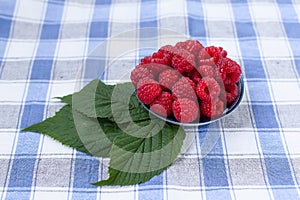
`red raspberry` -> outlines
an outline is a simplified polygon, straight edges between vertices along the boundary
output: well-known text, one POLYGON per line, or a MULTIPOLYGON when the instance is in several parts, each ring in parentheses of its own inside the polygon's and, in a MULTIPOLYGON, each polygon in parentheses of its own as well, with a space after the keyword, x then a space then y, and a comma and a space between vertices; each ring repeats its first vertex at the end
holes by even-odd
POLYGON ((226 98, 226 103, 229 105, 233 103, 236 99, 238 95, 238 86, 234 83, 228 83, 230 84, 225 84, 226 98))
POLYGON ((187 123, 192 122, 199 119, 200 114, 199 112, 199 108, 196 102, 187 98, 181 98, 183 99, 178 99, 173 102, 172 107, 173 113, 175 118, 180 122, 187 123))
POLYGON ((220 92, 220 87, 218 83, 214 78, 209 77, 205 77, 199 81, 196 87, 196 93, 200 99, 204 101, 208 101, 212 99, 214 99, 219 96, 220 92))
POLYGON ((158 78, 158 76, 161 72, 167 70, 165 69, 169 69, 172 67, 162 64, 153 63, 150 63, 146 64, 141 65, 145 67, 150 71, 150 73, 153 75, 154 79, 158 78))
POLYGON ((172 69, 168 69, 164 71, 159 74, 159 81, 160 85, 164 88, 162 89, 168 89, 170 90, 173 86, 179 79, 181 76, 176 70, 172 69))
POLYGON ((237 83, 239 80, 242 72, 240 67, 239 64, 229 58, 222 58, 218 63, 217 65, 217 69, 221 75, 224 82, 230 82, 237 83))
POLYGON ((131 73, 130 79, 131 79, 134 86, 136 87, 139 80, 143 78, 148 77, 153 79, 154 77, 146 67, 142 65, 139 65, 135 67, 135 68, 131 73))
POLYGON ((202 50, 204 48, 202 44, 199 41, 195 40, 187 40, 183 42, 180 42, 176 43, 175 47, 182 49, 184 49, 188 51, 194 55, 197 56, 200 50, 202 50))
POLYGON ((214 100, 216 101, 202 101, 200 105, 200 110, 202 115, 206 116, 206 117, 211 119, 212 118, 216 118, 222 115, 224 111, 224 103, 219 99, 214 100))
POLYGON ((172 90, 173 97, 174 99, 181 98, 188 98, 192 100, 196 100, 197 98, 195 91, 195 84, 190 78, 186 77, 182 77, 173 85, 172 90))
POLYGON ((137 95, 141 102, 142 102, 145 104, 151 104, 154 100, 157 97, 161 94, 162 90, 159 84, 154 80, 147 77, 140 80, 137 85, 137 95))
POLYGON ((191 79, 192 79, 194 83, 198 83, 202 78, 202 77, 198 71, 199 70, 195 69, 193 70, 189 72, 188 72, 186 76, 187 76, 191 79))
POLYGON ((162 49, 162 50, 157 51, 159 52, 155 52, 151 55, 153 56, 147 56, 141 59, 141 64, 152 63, 162 64, 164 65, 171 66, 172 54, 169 52, 162 49))
POLYGON ((165 117, 169 116, 172 112, 172 96, 169 92, 163 91, 160 96, 159 96, 152 102, 150 106, 150 110, 151 110, 156 113, 160 115, 165 117))
POLYGON ((165 54, 169 54, 172 58, 175 53, 176 55, 177 48, 173 47, 175 46, 170 45, 167 45, 163 46, 158 50, 164 52, 165 54))
POLYGON ((210 46, 203 49, 199 52, 198 59, 198 65, 214 65, 222 58, 227 56, 227 52, 221 47, 210 46))
POLYGON ((209 65, 202 65, 198 67, 197 70, 200 74, 202 77, 214 77, 215 75, 215 70, 213 66, 209 65))
POLYGON ((183 49, 178 49, 174 55, 172 59, 172 65, 177 71, 181 73, 185 72, 189 72, 193 70, 195 67, 196 66, 195 59, 194 55, 183 49))

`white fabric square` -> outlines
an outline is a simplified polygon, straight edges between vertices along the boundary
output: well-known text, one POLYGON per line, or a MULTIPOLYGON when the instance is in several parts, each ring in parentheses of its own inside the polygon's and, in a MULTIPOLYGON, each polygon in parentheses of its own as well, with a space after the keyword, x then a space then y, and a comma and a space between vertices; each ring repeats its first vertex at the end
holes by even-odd
POLYGON ((67 3, 65 9, 65 16, 63 19, 65 22, 70 23, 70 22, 75 23, 90 22, 92 15, 93 11, 93 7, 89 4, 83 4, 71 3, 67 3))
POLYGON ((287 41, 285 39, 277 38, 264 38, 259 40, 259 46, 261 50, 264 57, 273 58, 279 58, 286 57, 290 58, 291 56, 287 41))
POLYGON ((46 3, 47 2, 35 0, 28 0, 24 1, 18 1, 19 4, 15 5, 17 10, 14 17, 22 19, 22 21, 30 21, 28 22, 37 21, 41 21, 45 13, 46 3))
POLYGON ((119 189, 118 192, 115 192, 115 190, 110 190, 109 192, 105 192, 105 191, 104 187, 101 194, 101 199, 106 200, 133 200, 136 198, 134 197, 135 193, 133 192, 128 192, 128 191, 130 187, 126 187, 127 191, 122 191, 122 189, 119 189))
POLYGON ((57 81, 59 82, 53 82, 55 83, 51 84, 51 93, 49 99, 53 99, 55 97, 60 97, 68 95, 74 93, 75 91, 79 91, 80 88, 78 87, 81 86, 77 83, 72 81, 73 82, 63 82, 57 81))
POLYGON ((203 8, 206 15, 206 18, 209 20, 217 20, 215 19, 221 20, 232 21, 232 11, 228 5, 230 4, 225 4, 221 3, 217 4, 213 3, 205 3, 204 5, 203 3, 203 8))
POLYGON ((258 155, 258 150, 256 146, 255 136, 254 133, 250 132, 245 132, 247 131, 241 132, 226 132, 225 130, 225 138, 227 149, 227 150, 228 155, 245 155, 249 154, 254 155, 252 154, 258 155))
POLYGON ((85 48, 86 44, 85 46, 86 41, 84 40, 62 40, 59 45, 58 43, 57 55, 56 53, 57 58, 62 58, 75 59, 79 59, 79 58, 84 56, 85 48))
POLYGON ((275 82, 271 82, 272 87, 275 101, 294 102, 299 102, 300 98, 300 90, 299 86, 297 82, 277 82, 273 81, 275 82))
POLYGON ((185 16, 186 14, 186 8, 185 1, 177 0, 173 0, 172 2, 170 1, 161 1, 158 5, 158 14, 161 16, 167 17, 172 16, 172 17, 177 16, 185 16))
POLYGON ((247 189, 243 190, 235 190, 234 192, 236 196, 236 199, 241 200, 251 200, 255 199, 264 200, 269 200, 270 198, 269 194, 268 193, 267 189, 247 189))
POLYGON ((34 199, 42 200, 57 199, 57 200, 60 199, 68 199, 68 193, 66 192, 53 191, 49 192, 43 191, 36 191, 34 197, 34 199))
POLYGON ((1 80, 0 85, 0 102, 3 101, 17 102, 21 102, 23 99, 24 92, 25 88, 25 84, 23 83, 6 82, 2 82, 1 80))
POLYGON ((73 149, 69 147, 67 147, 65 146, 60 143, 49 137, 45 136, 43 143, 43 146, 41 152, 43 154, 55 154, 59 155, 64 154, 70 154, 71 156, 73 149))
POLYGON ((11 153, 14 141, 14 137, 15 135, 11 133, 6 133, 1 132, 0 135, 0 150, 1 154, 6 154, 10 155, 11 153))
POLYGON ((299 132, 286 132, 284 135, 286 140, 287 146, 290 154, 292 155, 294 154, 298 154, 299 156, 300 152, 299 137, 299 132))
POLYGON ((36 45, 36 43, 31 41, 21 41, 11 40, 8 45, 9 45, 9 49, 8 47, 7 51, 6 59, 14 59, 19 58, 17 59, 26 58, 31 58, 34 56, 36 45))
POLYGON ((172 200, 183 199, 195 199, 199 200, 203 199, 201 197, 205 195, 204 193, 202 196, 200 191, 191 191, 177 190, 169 189, 167 190, 168 194, 168 199, 172 200))
POLYGON ((249 6, 250 10, 250 13, 255 20, 258 21, 279 21, 280 16, 278 8, 277 8, 275 3, 268 3, 254 2, 249 6))
POLYGON ((129 3, 117 3, 113 6, 111 16, 114 21, 119 22, 126 23, 130 23, 138 21, 139 13, 139 5, 137 2, 133 2, 133 1, 129 3))

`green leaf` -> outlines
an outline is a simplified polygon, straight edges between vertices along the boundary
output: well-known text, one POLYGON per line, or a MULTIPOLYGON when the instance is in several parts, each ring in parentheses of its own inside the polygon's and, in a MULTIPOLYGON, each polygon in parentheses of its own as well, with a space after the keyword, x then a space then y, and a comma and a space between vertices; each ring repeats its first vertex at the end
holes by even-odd
POLYGON ((100 157, 108 157, 111 147, 113 139, 117 136, 123 133, 114 122, 106 119, 101 119, 89 118, 73 109, 68 104, 61 109, 57 112, 55 116, 47 119, 42 122, 35 124, 22 130, 25 131, 38 132, 46 135, 58 141, 67 146, 74 148, 79 151, 95 156, 100 157))
POLYGON ((111 117, 111 98, 112 92, 114 88, 114 85, 107 85, 102 82, 99 80, 93 80, 91 82, 78 92, 71 95, 68 95, 61 98, 60 99, 64 102, 70 105, 72 105, 72 108, 86 115, 86 116, 95 118, 97 117, 102 118, 106 118, 111 117))
POLYGON ((62 101, 72 106, 72 108, 84 114, 89 117, 107 118, 118 123, 124 123, 132 121, 136 121, 145 120, 149 119, 149 113, 143 107, 136 97, 134 91, 134 86, 130 83, 123 83, 115 85, 107 85, 99 80, 94 80, 77 93, 60 98, 62 101))
POLYGON ((109 178, 93 184, 98 186, 111 185, 131 185, 141 183, 147 181, 164 170, 174 162, 180 152, 185 136, 183 129, 179 126, 166 123, 158 133, 154 134, 153 130, 157 130, 157 126, 161 126, 161 123, 154 122, 147 125, 148 129, 148 135, 144 134, 147 130, 143 129, 141 137, 134 136, 140 131, 137 129, 129 134, 123 134, 115 138, 110 154, 109 178))

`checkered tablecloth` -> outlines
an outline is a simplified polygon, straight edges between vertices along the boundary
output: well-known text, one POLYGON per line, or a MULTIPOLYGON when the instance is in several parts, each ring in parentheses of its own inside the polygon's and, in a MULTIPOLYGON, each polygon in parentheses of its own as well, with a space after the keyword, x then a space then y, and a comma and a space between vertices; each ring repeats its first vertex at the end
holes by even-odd
POLYGON ((233 0, 188 0, 142 0, 138 1, 120 0, 0 0, 0 200, 42 200, 46 199, 67 200, 75 199, 82 200, 147 200, 200 199, 225 200, 229 199, 290 200, 300 199, 300 66, 300 0, 251 0, 247 1, 233 0), (93 78, 100 70, 111 73, 120 70, 127 65, 134 67, 140 57, 146 55, 161 44, 171 39, 161 34, 161 30, 169 30, 190 39, 197 39, 205 45, 223 46, 228 52, 229 56, 241 64, 245 83, 245 93, 242 103, 234 113, 226 118, 213 124, 211 130, 218 137, 213 147, 207 155, 203 154, 204 141, 208 133, 200 128, 194 128, 188 134, 194 134, 195 141, 189 150, 180 156, 173 166, 144 184, 125 187, 94 187, 90 183, 107 178, 107 161, 80 153, 40 134, 19 131, 29 125, 39 122, 55 113, 63 104, 53 98, 71 93, 78 89, 79 82, 93 78), (138 51, 128 51, 117 59, 113 53, 118 47, 111 38, 116 38, 120 34, 125 36, 133 47, 127 47, 138 51), (87 61, 100 44, 100 52, 96 66, 87 61), (116 68, 107 69, 108 60, 118 64, 116 68))

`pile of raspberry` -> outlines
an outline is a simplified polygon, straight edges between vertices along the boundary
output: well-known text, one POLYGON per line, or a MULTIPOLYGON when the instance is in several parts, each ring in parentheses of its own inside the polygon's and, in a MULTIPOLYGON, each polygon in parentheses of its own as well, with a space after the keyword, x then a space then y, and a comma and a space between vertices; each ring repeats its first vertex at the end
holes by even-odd
POLYGON ((231 59, 227 57, 227 52, 221 47, 210 46, 204 47, 198 40, 189 40, 182 42, 178 42, 175 46, 169 45, 164 46, 150 56, 142 58, 140 64, 136 66, 132 72, 130 77, 136 89, 137 97, 154 112, 164 117, 174 118, 178 121, 184 123, 196 122, 208 120, 216 118, 222 115, 225 109, 231 105, 235 101, 238 96, 238 82, 242 72, 239 64, 231 59))

